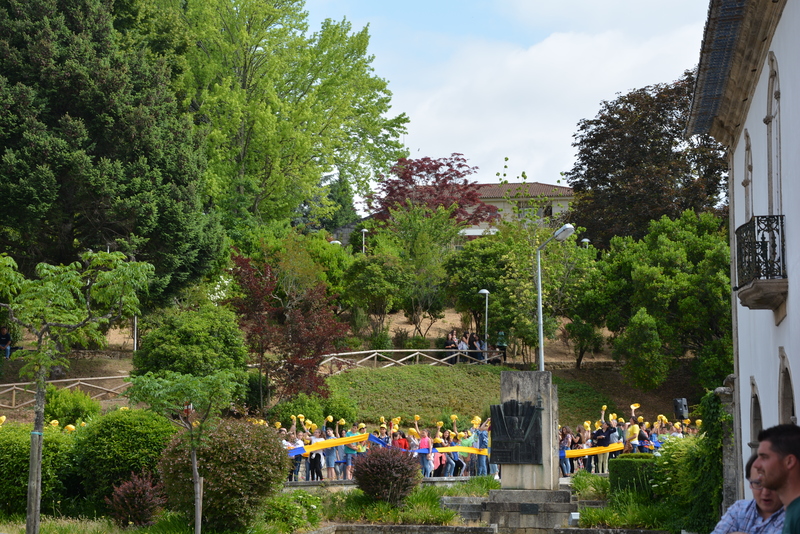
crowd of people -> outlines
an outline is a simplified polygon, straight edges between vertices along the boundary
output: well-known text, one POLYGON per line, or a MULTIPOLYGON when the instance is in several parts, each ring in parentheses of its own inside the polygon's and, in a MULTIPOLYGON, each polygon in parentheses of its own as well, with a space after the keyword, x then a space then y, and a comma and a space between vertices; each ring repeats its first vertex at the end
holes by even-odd
POLYGON ((595 473, 608 473, 608 460, 624 452, 650 452, 658 455, 658 449, 665 440, 671 437, 682 438, 687 435, 696 434, 703 421, 697 420, 693 425, 690 419, 672 423, 663 415, 659 415, 656 422, 652 423, 645 421, 643 416, 636 416, 636 410, 640 408, 640 404, 632 404, 629 421, 612 413, 606 421, 606 406, 602 406, 599 420, 595 421, 593 431, 591 421, 586 421, 581 425, 577 425, 575 431, 567 426, 559 426, 558 445, 560 451, 587 449, 595 447, 606 447, 616 444, 622 444, 621 449, 597 454, 588 454, 583 457, 568 457, 561 455, 559 462, 559 468, 562 477, 570 476, 580 469, 595 473))
MULTIPOLYGON (((400 417, 387 422, 381 417, 380 426, 372 431, 373 439, 335 445, 294 457, 294 466, 289 475, 289 481, 349 480, 353 478, 353 467, 355 459, 366 454, 371 447, 388 446, 408 451, 418 459, 423 477, 477 476, 497 473, 496 466, 488 466, 489 428, 490 420, 482 421, 476 415, 471 421, 471 427, 458 431, 458 417, 452 415, 451 419, 452 429, 446 429, 441 421, 436 423, 435 429, 428 430, 419 426, 419 416, 414 417, 413 426, 404 431, 399 427, 400 417), (443 451, 438 450, 455 447, 461 450, 443 451)), ((315 424, 305 425, 302 415, 298 415, 289 429, 278 427, 286 448, 290 450, 338 438, 348 438, 368 433, 366 423, 352 423, 348 432, 344 419, 335 423, 330 415, 320 429, 315 424), (297 419, 302 423, 298 431, 297 419)))

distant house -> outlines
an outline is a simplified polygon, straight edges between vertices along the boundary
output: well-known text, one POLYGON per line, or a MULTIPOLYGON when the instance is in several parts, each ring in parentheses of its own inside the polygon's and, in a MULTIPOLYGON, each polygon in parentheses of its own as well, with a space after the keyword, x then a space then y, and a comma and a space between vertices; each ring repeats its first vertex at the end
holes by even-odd
MULTIPOLYGON (((574 198, 573 191, 570 187, 534 182, 520 182, 518 183, 492 184, 480 184, 479 197, 484 203, 497 207, 501 219, 510 221, 519 216, 534 220, 546 217, 554 216, 567 211, 574 198)), ((483 223, 465 229, 462 233, 469 237, 479 236, 490 230, 490 223, 483 223)))
POLYGON ((756 448, 759 430, 781 423, 795 423, 797 391, 793 374, 800 371, 800 330, 797 315, 800 311, 800 291, 794 285, 800 272, 800 212, 791 208, 800 206, 800 32, 800 3, 783 1, 711 0, 687 134, 708 133, 729 149, 729 197, 733 326, 735 377, 721 393, 728 395, 733 403, 738 494, 743 495, 743 464, 756 448))

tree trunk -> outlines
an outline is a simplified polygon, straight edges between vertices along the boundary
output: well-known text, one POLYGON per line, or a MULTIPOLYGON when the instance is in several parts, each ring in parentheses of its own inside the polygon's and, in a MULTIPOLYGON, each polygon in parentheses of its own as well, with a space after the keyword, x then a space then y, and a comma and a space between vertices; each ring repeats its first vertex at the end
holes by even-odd
POLYGON ((41 506, 41 473, 43 442, 44 416, 46 385, 46 368, 42 366, 35 374, 36 387, 34 411, 35 415, 34 426, 31 437, 27 502, 26 534, 39 534, 41 506))
POLYGON ((581 367, 582 361, 585 355, 586 351, 585 349, 581 349, 583 350, 579 350, 578 356, 576 362, 576 369, 581 369, 581 367))
POLYGON ((202 480, 199 476, 197 464, 196 448, 193 446, 191 450, 191 454, 192 474, 194 490, 195 512, 194 518, 195 526, 194 530, 195 534, 201 534, 202 504, 202 480))

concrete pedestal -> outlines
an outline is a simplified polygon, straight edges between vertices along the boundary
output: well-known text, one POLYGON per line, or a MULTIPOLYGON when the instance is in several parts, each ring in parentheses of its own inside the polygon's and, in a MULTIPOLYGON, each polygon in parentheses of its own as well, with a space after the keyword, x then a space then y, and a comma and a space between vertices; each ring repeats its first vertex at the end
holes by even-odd
POLYGON ((570 514, 578 511, 578 504, 571 502, 571 491, 561 490, 492 490, 484 507, 481 519, 488 524, 497 524, 498 534, 552 534, 554 529, 568 526, 570 514))

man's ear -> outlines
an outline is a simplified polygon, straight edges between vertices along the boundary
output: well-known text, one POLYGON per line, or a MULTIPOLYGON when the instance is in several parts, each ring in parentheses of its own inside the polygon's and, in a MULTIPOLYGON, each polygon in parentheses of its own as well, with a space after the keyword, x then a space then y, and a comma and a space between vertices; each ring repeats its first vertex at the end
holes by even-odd
POLYGON ((792 454, 787 454, 783 459, 784 465, 787 470, 795 469, 800 470, 800 462, 796 456, 792 454))

